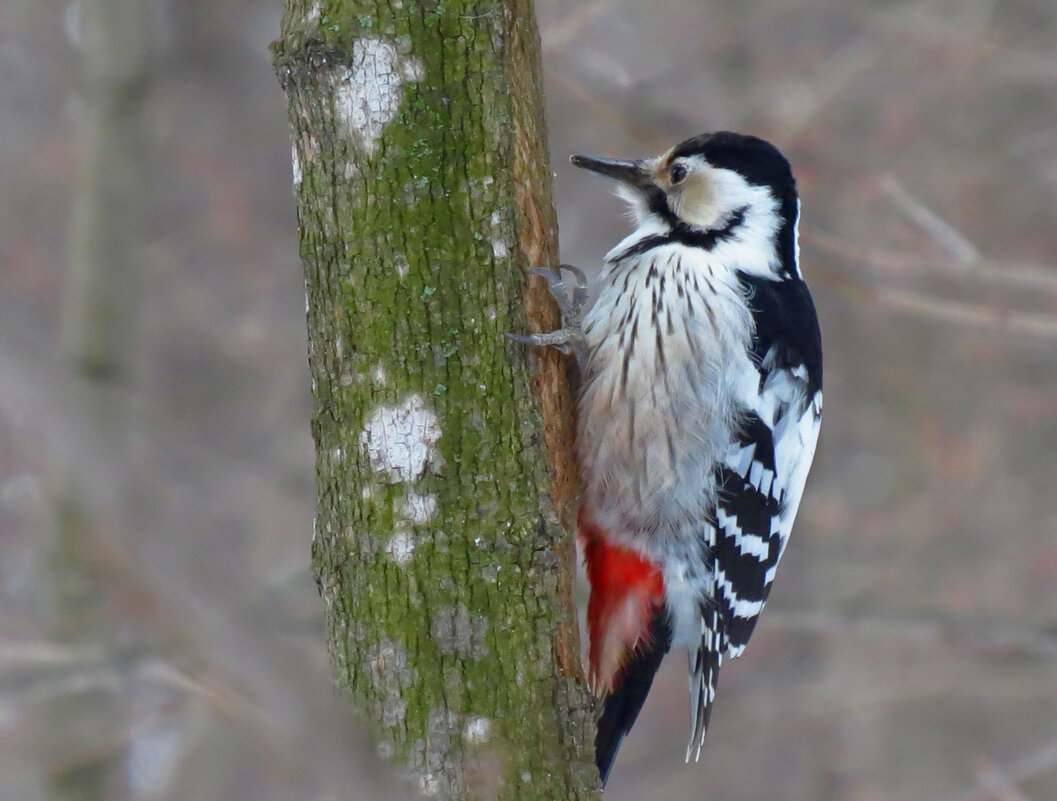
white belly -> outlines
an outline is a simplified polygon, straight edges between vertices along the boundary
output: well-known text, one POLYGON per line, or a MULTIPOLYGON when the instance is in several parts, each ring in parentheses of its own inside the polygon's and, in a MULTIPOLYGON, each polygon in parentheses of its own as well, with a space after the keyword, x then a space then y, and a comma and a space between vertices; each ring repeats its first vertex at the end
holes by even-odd
POLYGON ((734 405, 737 385, 756 373, 747 356, 753 321, 735 276, 724 266, 710 264, 706 255, 671 244, 648 252, 637 261, 608 265, 602 275, 603 289, 583 325, 589 353, 580 405, 578 448, 585 485, 585 504, 597 523, 613 535, 641 548, 657 546, 656 538, 676 537, 690 525, 696 527, 709 518, 714 500, 713 469, 729 445, 737 411, 734 405))

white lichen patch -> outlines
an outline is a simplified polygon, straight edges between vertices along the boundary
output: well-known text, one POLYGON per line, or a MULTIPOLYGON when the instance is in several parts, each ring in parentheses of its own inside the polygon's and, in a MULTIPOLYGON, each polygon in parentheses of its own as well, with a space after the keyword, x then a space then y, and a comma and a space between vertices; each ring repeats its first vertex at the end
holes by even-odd
POLYGON ((295 188, 301 185, 303 178, 299 156, 297 150, 296 145, 291 145, 291 154, 292 170, 293 184, 295 188))
POLYGON ((339 121, 368 154, 373 154, 384 129, 397 115, 403 96, 404 83, 421 81, 424 75, 424 67, 420 60, 401 54, 394 43, 378 38, 365 37, 353 43, 351 64, 334 69, 334 108, 339 121))
POLYGON ((417 681, 417 672, 410 666, 407 651, 399 644, 384 637, 381 641, 368 647, 363 660, 369 679, 376 690, 382 695, 398 695, 417 681))
POLYGON ((432 773, 425 773, 420 776, 418 780, 418 788, 419 792, 423 797, 430 798, 437 797, 441 791, 441 785, 437 776, 432 773))
POLYGON ((471 198, 476 199, 481 197, 489 188, 494 182, 493 176, 485 176, 479 180, 473 179, 469 182, 469 194, 471 198))
POLYGON ((488 619, 481 615, 472 615, 464 604, 443 606, 436 610, 430 626, 430 634, 441 654, 453 654, 478 660, 488 656, 489 650, 486 640, 489 626, 488 619))
POLYGON ((506 258, 510 252, 510 237, 501 212, 497 209, 490 214, 489 235, 494 258, 498 260, 506 258))
POLYGON ((414 741, 411 745, 408 763, 411 775, 417 784, 420 794, 426 797, 452 798, 470 795, 460 791, 463 775, 460 763, 461 751, 457 745, 460 732, 460 718, 455 712, 445 707, 439 707, 427 711, 425 736, 414 741))
POLYGON ((468 744, 475 745, 483 744, 489 740, 491 736, 491 722, 489 718, 482 716, 471 716, 467 722, 463 732, 464 741, 468 744))
POLYGON ((421 477, 431 459, 435 458, 434 447, 442 434, 435 414, 421 395, 412 394, 396 407, 381 406, 375 409, 366 421, 360 440, 372 469, 383 474, 393 483, 414 481, 421 477))
POLYGON ((407 699, 399 695, 388 695, 382 699, 381 708, 381 725, 392 728, 402 724, 406 716, 408 705, 407 699))
POLYGON ((414 537, 411 532, 399 530, 393 534, 388 543, 385 550, 388 557, 396 564, 400 566, 404 566, 410 563, 413 559, 416 545, 414 537))
POLYGON ((429 522, 435 514, 437 509, 437 497, 434 493, 421 494, 413 492, 408 492, 402 501, 398 510, 400 515, 416 525, 423 525, 429 522))
POLYGON ((383 386, 386 381, 386 372, 384 366, 378 363, 371 372, 371 377, 374 384, 378 386, 383 386))
MULTIPOLYGON (((406 81, 415 83, 420 82, 425 78, 425 68, 421 60, 413 58, 405 58, 401 63, 402 73, 406 81)), ((405 37, 405 47, 404 52, 410 49, 411 40, 405 37)))

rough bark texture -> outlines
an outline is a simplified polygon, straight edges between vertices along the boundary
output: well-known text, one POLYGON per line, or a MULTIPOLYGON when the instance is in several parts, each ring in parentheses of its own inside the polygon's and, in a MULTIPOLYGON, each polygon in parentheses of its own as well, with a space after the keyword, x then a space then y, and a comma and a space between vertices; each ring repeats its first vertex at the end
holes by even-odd
POLYGON ((453 798, 573 799, 598 797, 591 742, 592 706, 582 686, 571 594, 571 542, 558 521, 568 521, 577 479, 570 460, 571 406, 564 367, 553 355, 539 354, 534 377, 527 350, 504 339, 504 332, 554 326, 557 316, 542 286, 523 289, 525 267, 555 264, 556 234, 542 106, 538 39, 531 2, 309 2, 290 0, 276 47, 276 66, 290 102, 301 251, 305 271, 318 490, 314 559, 327 616, 330 648, 339 683, 353 693, 377 728, 382 750, 409 767, 425 794, 453 798))

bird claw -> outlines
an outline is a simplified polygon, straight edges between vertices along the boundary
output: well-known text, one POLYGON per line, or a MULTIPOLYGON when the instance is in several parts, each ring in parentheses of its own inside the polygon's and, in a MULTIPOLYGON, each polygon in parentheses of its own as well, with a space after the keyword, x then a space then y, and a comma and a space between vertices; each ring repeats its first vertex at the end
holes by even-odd
POLYGON ((578 341, 582 334, 577 330, 563 328, 552 332, 527 335, 520 335, 509 333, 504 334, 507 339, 524 344, 553 347, 560 352, 567 355, 575 352, 578 341))
POLYGON ((548 283, 551 294, 561 311, 563 327, 555 331, 528 335, 506 334, 507 339, 528 345, 553 347, 563 354, 573 354, 579 357, 583 347, 583 336, 581 326, 582 312, 587 300, 587 277, 581 269, 571 265, 561 264, 557 270, 542 268, 533 268, 528 271, 529 275, 545 279, 548 283), (570 290, 562 274, 563 269, 571 274, 575 279, 570 290))
POLYGON ((528 271, 528 275, 542 277, 548 282, 550 291, 562 313, 563 323, 572 322, 578 325, 581 317, 583 307, 586 303, 588 282, 586 275, 581 269, 573 265, 561 264, 557 271, 545 268, 533 268, 528 271), (566 281, 561 274, 563 270, 572 274, 575 280, 570 293, 567 288, 566 281))

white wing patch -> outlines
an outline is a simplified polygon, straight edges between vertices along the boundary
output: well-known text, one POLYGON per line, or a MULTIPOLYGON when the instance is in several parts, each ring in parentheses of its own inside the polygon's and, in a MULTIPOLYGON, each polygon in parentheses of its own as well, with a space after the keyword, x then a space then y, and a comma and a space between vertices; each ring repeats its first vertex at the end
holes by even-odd
POLYGON ((822 391, 817 391, 803 414, 775 430, 775 460, 779 473, 788 476, 783 500, 784 502, 779 520, 779 532, 782 538, 783 549, 788 539, 801 499, 816 448, 820 425, 823 398, 822 391))

